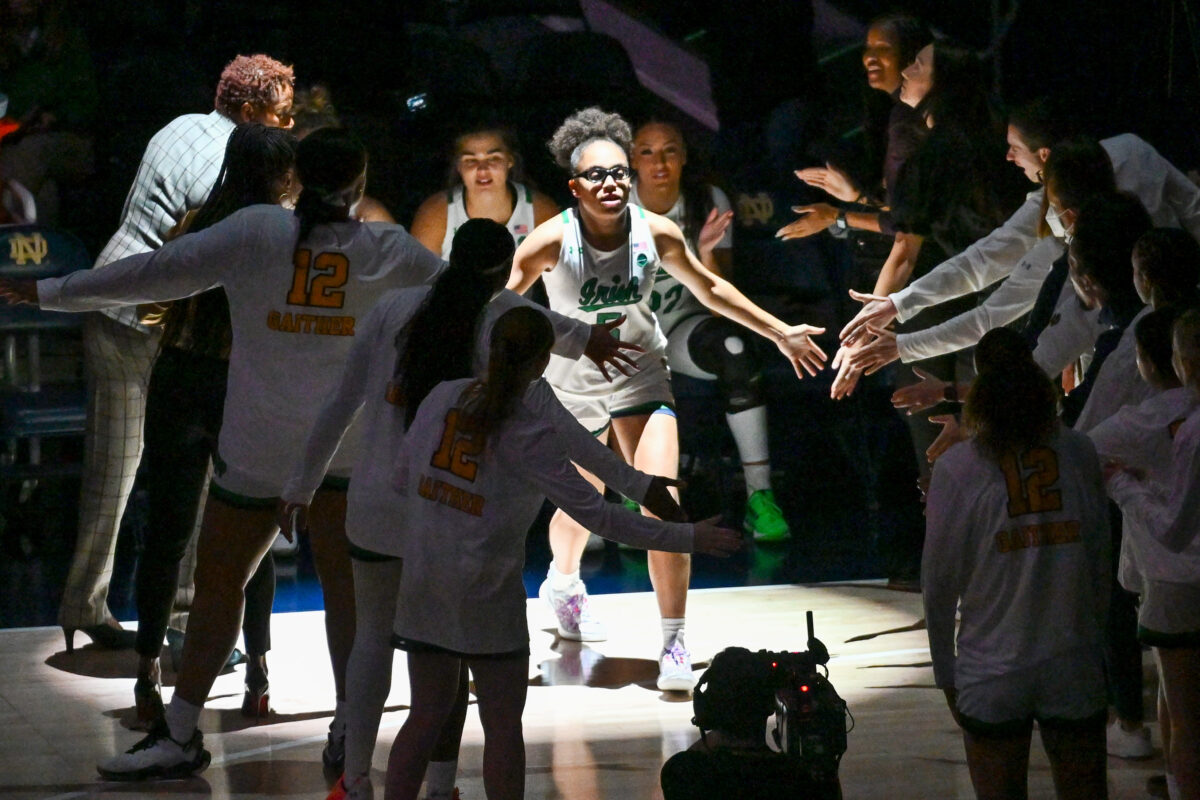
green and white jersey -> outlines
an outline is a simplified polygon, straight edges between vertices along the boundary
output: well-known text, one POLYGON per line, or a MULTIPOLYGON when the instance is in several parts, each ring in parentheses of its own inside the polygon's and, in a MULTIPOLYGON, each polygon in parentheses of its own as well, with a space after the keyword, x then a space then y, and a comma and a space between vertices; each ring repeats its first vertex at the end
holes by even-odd
MULTIPOLYGON (((508 185, 515 194, 515 202, 513 212, 505 224, 513 238, 515 245, 520 245, 536 226, 533 203, 533 190, 521 184, 513 182, 508 185)), ((447 210, 446 229, 441 252, 442 258, 449 261, 454 236, 459 228, 470 219, 467 212, 463 186, 460 184, 447 191, 447 210)))
MULTIPOLYGON (((665 335, 670 338, 673 330, 684 320, 694 316, 712 314, 685 286, 660 267, 656 276, 654 289, 651 294, 650 305, 665 335)), ((682 193, 674 205, 664 215, 683 230, 686 210, 685 200, 682 193)), ((730 201, 722 190, 714 186, 709 186, 714 207, 720 215, 731 209, 730 201)), ((732 249, 732 226, 730 226, 714 249, 732 249)), ((686 237, 686 243, 690 252, 699 258, 696 242, 686 237)), ((631 197, 631 203, 640 204, 635 183, 631 197)))
MULTIPOLYGON (((602 324, 625 315, 626 321, 613 332, 620 339, 643 347, 645 351, 636 359, 639 364, 663 358, 665 340, 650 306, 650 299, 659 269, 659 258, 645 212, 641 207, 630 204, 628 210, 630 231, 626 243, 612 251, 601 251, 586 242, 582 234, 577 211, 573 208, 562 212, 563 236, 558 262, 543 277, 551 308, 564 315, 593 324, 602 324)), ((573 361, 553 356, 544 377, 557 389, 578 394, 609 394, 620 381, 620 375, 610 383, 591 361, 573 361)))

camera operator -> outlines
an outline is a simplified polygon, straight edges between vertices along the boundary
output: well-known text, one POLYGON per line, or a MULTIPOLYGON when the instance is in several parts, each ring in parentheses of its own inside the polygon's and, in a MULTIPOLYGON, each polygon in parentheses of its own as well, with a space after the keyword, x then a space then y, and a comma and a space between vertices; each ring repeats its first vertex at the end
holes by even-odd
POLYGON ((770 656, 764 652, 754 653, 742 647, 730 647, 717 654, 694 690, 694 724, 701 729, 701 738, 687 750, 672 756, 662 767, 661 782, 665 800, 719 800, 724 797, 751 800, 795 797, 816 800, 842 797, 836 776, 814 781, 804 761, 773 749, 767 744, 767 721, 776 712, 776 681, 770 656))

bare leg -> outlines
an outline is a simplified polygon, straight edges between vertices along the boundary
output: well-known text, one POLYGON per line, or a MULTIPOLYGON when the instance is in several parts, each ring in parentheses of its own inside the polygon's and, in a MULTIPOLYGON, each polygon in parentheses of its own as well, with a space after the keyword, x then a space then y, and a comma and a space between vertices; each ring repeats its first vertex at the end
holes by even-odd
POLYGON ((176 696, 195 706, 203 706, 213 683, 223 667, 238 638, 244 605, 244 588, 277 532, 273 507, 250 509, 237 508, 211 496, 206 504, 198 546, 195 581, 196 591, 175 690, 176 696))
POLYGON ((1156 648, 1161 667, 1162 681, 1170 722, 1170 741, 1167 761, 1179 786, 1183 800, 1200 800, 1200 677, 1200 648, 1156 648))
POLYGON ((964 730, 963 736, 968 766, 977 800, 1027 800, 1027 779, 1031 731, 1024 734, 1006 738, 978 737, 964 730))
POLYGON ((1050 761, 1057 797, 1061 800, 1103 800, 1107 798, 1106 769, 1107 764, 1105 718, 1101 716, 1095 720, 1084 725, 1067 729, 1054 726, 1041 726, 1040 733, 1044 748, 1050 761))
POLYGON ((321 584, 324 602, 326 637, 338 700, 346 700, 346 667, 354 643, 355 621, 354 582, 345 528, 346 493, 341 491, 319 490, 314 497, 309 516, 310 540, 316 570, 321 584))
MULTIPOLYGON (((675 478, 678 473, 679 449, 676 419, 670 413, 617 418, 613 420, 613 430, 623 455, 638 469, 649 474, 675 478)), ((655 590, 661 617, 666 618, 684 618, 686 613, 687 590, 690 578, 690 554, 649 551, 648 564, 651 582, 655 590)))
POLYGON ((528 658, 474 660, 470 662, 471 670, 475 678, 480 718, 484 731, 483 779, 488 800, 519 800, 524 796, 525 768, 525 757, 521 716, 525 705, 528 679, 528 658))
POLYGON ((417 797, 428 762, 445 724, 452 712, 460 681, 460 660, 452 656, 434 653, 409 653, 408 661, 411 701, 409 716, 395 738, 389 757, 384 800, 413 800, 417 797))

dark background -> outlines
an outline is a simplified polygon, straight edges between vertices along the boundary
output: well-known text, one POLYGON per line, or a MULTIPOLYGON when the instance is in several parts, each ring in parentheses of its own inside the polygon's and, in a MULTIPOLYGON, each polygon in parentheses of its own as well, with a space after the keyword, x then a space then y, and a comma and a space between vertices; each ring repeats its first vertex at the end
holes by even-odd
MULTIPOLYGON (((547 45, 543 13, 578 20, 578 3, 506 0, 401 3, 366 0, 297 3, 233 0, 83 0, 70 6, 87 35, 99 79, 101 109, 94 131, 98 170, 85 186, 67 188, 62 219, 94 255, 115 229, 124 197, 149 136, 178 114, 209 111, 219 70, 237 53, 265 52, 296 67, 298 88, 325 82, 345 121, 365 139, 372 153, 370 190, 406 225, 420 200, 442 185, 446 141, 462 116, 486 109, 507 117, 518 128, 531 175, 543 190, 565 203, 563 182, 541 143, 569 111, 592 102, 637 116, 653 100, 631 80, 627 55, 613 44, 565 37, 547 45), (412 111, 409 99, 424 94, 425 109, 412 111)), ((860 44, 866 20, 886 11, 906 10, 978 50, 992 48, 998 97, 1013 104, 1041 94, 1067 96, 1095 134, 1138 132, 1185 171, 1200 163, 1197 139, 1200 7, 1186 0, 1094 0, 882 3, 854 0, 823 3, 754 0, 745 3, 617 2, 612 4, 705 58, 712 70, 713 91, 724 129, 720 137, 685 119, 697 157, 713 166, 750 164, 778 171, 793 203, 820 199, 793 185, 786 169, 819 162, 859 124, 862 95, 860 44), (785 100, 796 110, 778 153, 754 153, 761 141, 726 134, 762 122, 785 100)), ((696 586, 877 577, 883 574, 878 543, 897 522, 884 477, 889 460, 910 458, 887 402, 887 377, 866 382, 852 399, 838 403, 828 400, 830 374, 798 382, 780 358, 766 368, 776 489, 796 536, 788 545, 754 549, 726 563, 696 558, 696 586)), ((74 483, 41 486, 31 501, 6 490, 0 577, 0 625, 51 624, 73 542, 74 483)), ((846 244, 823 235, 791 247, 781 261, 746 267, 734 277, 757 301, 789 320, 838 326, 851 313, 844 289, 854 283, 846 244)), ((705 382, 676 380, 689 508, 695 514, 724 513, 733 524, 740 522, 741 476, 716 395, 705 382)), ((643 556, 610 548, 586 563, 591 591, 649 589, 643 556)), ((135 493, 126 523, 110 605, 122 619, 131 616, 129 577, 138 549, 144 499, 135 493)), ((297 567, 282 567, 277 609, 311 607, 319 601, 302 551, 297 567)), ((542 532, 532 534, 527 582, 535 590, 549 556, 542 532)), ((55 455, 78 457, 68 444, 55 455)))

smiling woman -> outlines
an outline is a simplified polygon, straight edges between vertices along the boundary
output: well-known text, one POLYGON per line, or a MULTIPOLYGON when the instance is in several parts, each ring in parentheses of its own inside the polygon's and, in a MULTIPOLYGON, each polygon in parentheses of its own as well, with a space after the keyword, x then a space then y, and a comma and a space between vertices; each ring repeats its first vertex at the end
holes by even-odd
MULTIPOLYGON (((678 467, 678 436, 665 360, 665 343, 650 302, 660 270, 675 278, 706 307, 775 342, 799 374, 816 374, 826 356, 808 337, 824 331, 804 325, 790 326, 763 311, 695 257, 676 223, 631 202, 632 176, 628 154, 633 133, 620 116, 591 107, 570 116, 548 143, 557 163, 571 175, 568 185, 578 204, 538 227, 517 249, 508 288, 524 293, 543 273, 552 309, 569 316, 609 326, 620 332, 619 337, 645 350, 636 360, 636 372, 611 376, 601 369, 553 357, 545 374, 561 401, 585 428, 607 441, 611 427, 621 454, 639 470, 674 478, 678 467)), ((587 642, 606 638, 604 627, 591 616, 586 588, 579 578, 579 563, 589 532, 560 511, 549 524, 554 561, 539 594, 554 608, 560 637, 587 642)), ((685 554, 650 551, 647 561, 662 617, 663 637, 658 685, 661 690, 689 690, 694 684, 690 656, 682 637, 691 562, 685 554)))

